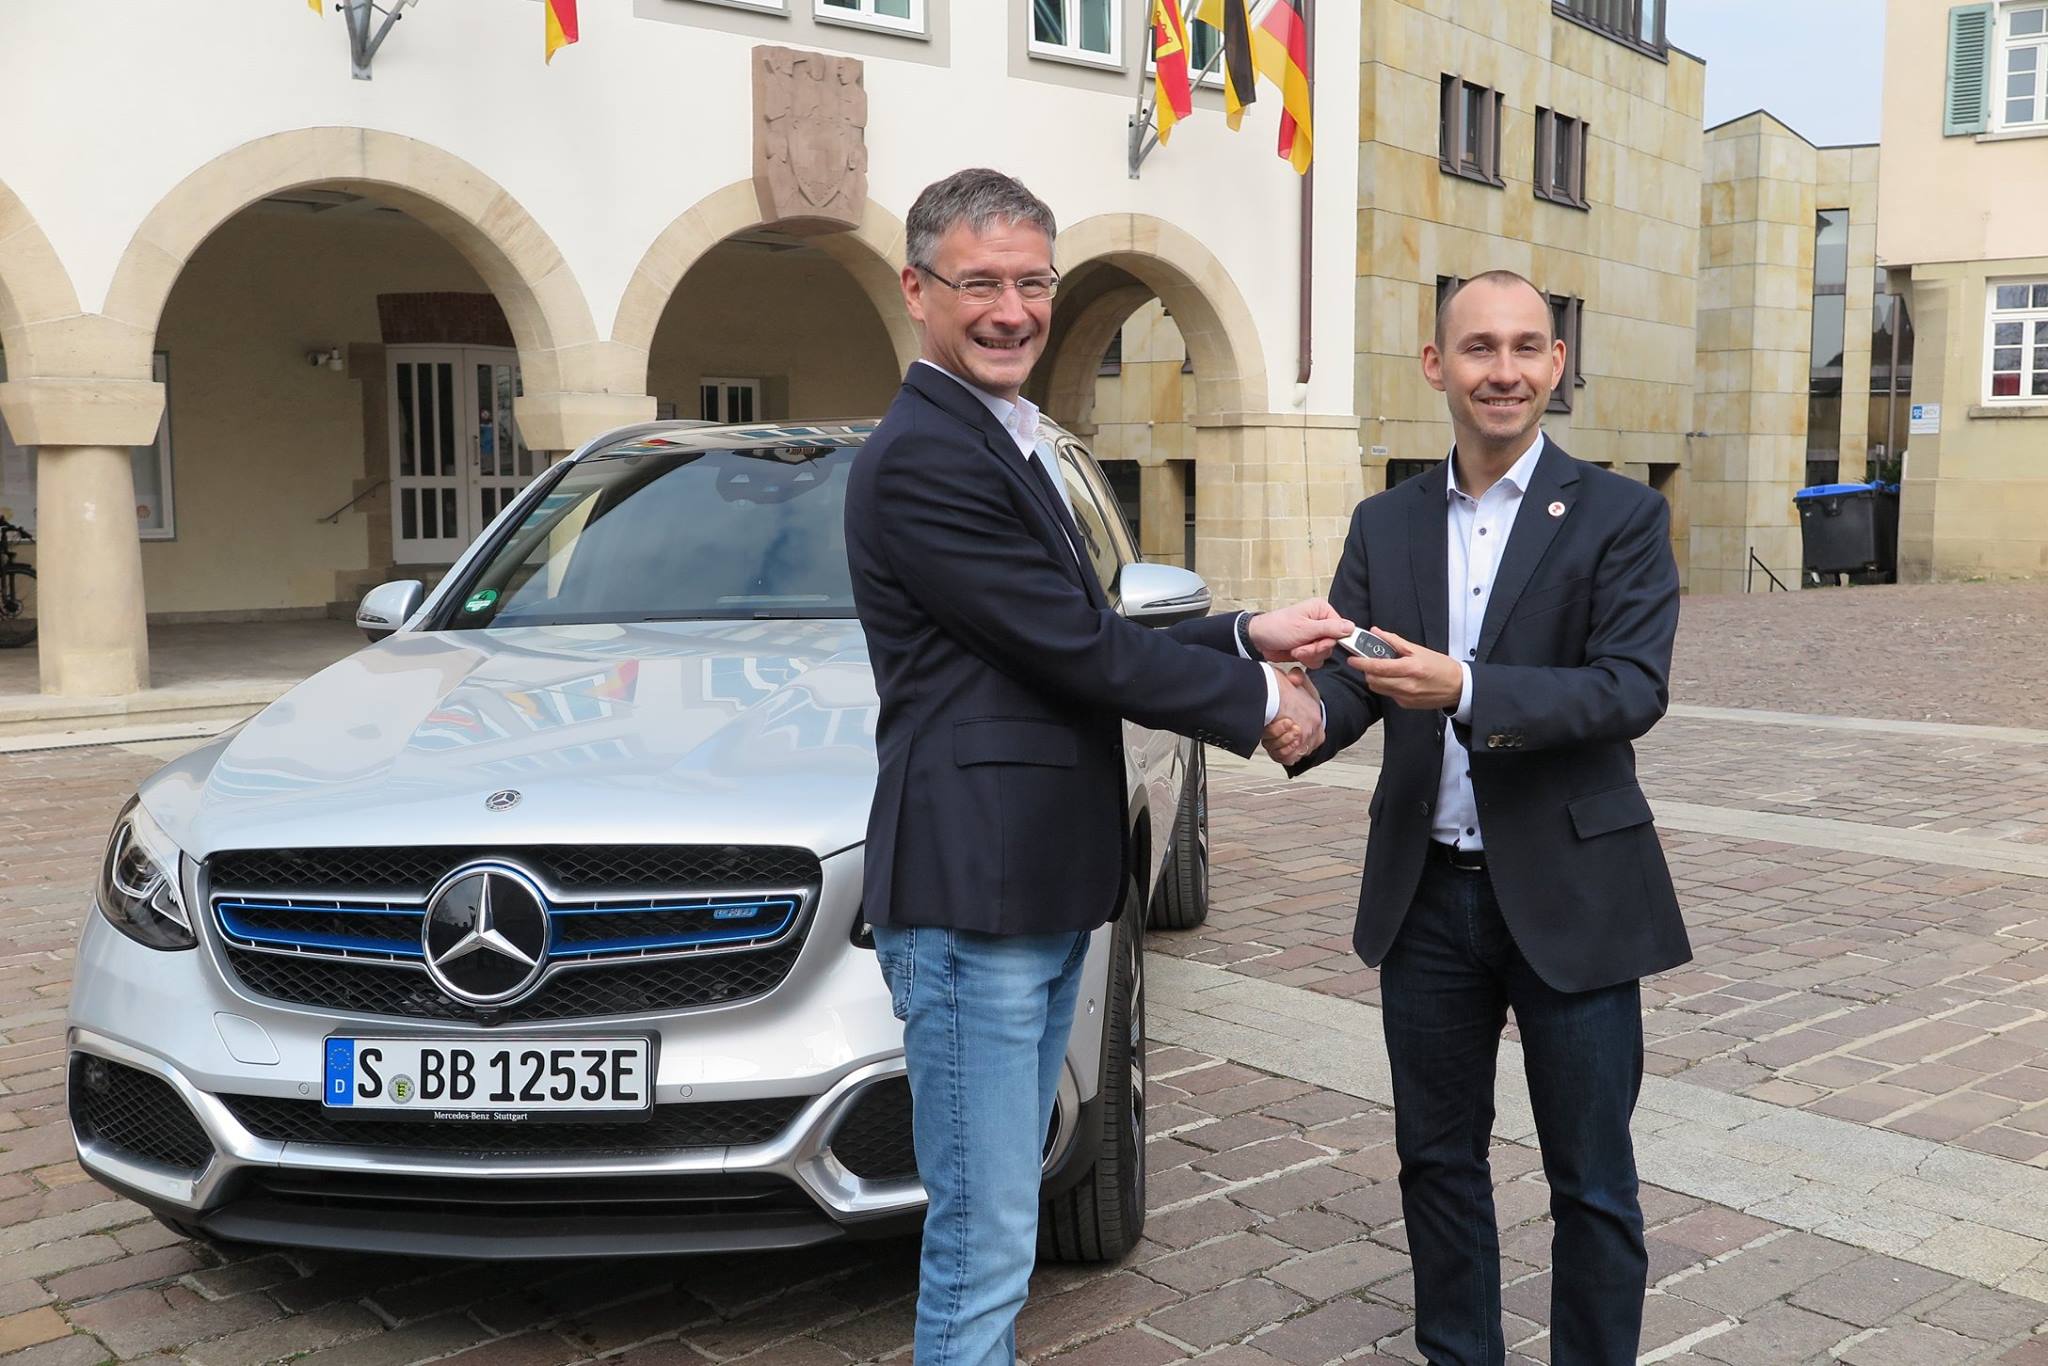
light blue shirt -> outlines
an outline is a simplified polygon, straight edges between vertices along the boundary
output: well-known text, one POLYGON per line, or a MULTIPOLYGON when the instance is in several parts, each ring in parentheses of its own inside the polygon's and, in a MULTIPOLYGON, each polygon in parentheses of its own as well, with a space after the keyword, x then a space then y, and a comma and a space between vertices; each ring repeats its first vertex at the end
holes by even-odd
MULTIPOLYGON (((1446 653, 1459 662, 1464 681, 1454 720, 1468 726, 1472 716, 1474 660, 1492 588, 1526 490, 1546 442, 1540 429, 1533 443, 1500 478, 1476 500, 1459 487, 1455 449, 1447 465, 1447 518, 1448 634, 1446 653)), ((1475 850, 1485 847, 1470 777, 1470 755, 1449 725, 1444 726, 1443 762, 1432 830, 1433 840, 1475 850)))

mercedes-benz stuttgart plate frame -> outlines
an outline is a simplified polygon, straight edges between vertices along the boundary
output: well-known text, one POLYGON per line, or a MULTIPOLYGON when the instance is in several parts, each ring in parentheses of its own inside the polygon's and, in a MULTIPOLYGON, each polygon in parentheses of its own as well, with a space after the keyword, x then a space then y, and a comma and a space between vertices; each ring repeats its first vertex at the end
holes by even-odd
MULTIPOLYGON (((657 422, 610 433, 543 474, 510 503, 429 594, 414 582, 380 586, 358 620, 373 642, 148 778, 116 818, 79 947, 68 1031, 70 1123, 85 1170, 185 1234, 259 1243, 519 1259, 773 1248, 912 1229, 922 1215, 900 1034, 859 908, 862 843, 875 774, 873 678, 852 603, 840 523, 846 475, 874 424, 860 421, 727 427, 657 422)), ((1130 890, 1116 920, 1095 935, 1045 1150, 1043 1251, 1060 1259, 1115 1258, 1137 1240, 1144 1208, 1144 933, 1148 924, 1186 928, 1207 913, 1204 765, 1192 742, 1130 726, 1125 741, 1130 890)), ((1187 571, 1139 564, 1107 484, 1080 442, 1048 423, 1040 435, 1135 619, 1158 622, 1206 609, 1207 590, 1187 571)))

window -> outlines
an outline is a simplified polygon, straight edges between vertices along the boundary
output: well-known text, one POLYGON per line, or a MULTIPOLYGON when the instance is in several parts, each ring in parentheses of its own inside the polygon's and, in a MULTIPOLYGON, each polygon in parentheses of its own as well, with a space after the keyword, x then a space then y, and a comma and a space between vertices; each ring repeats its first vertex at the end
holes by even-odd
POLYGON ((1867 475, 1886 482, 1897 482, 1902 467, 1899 456, 1907 435, 1905 410, 1910 402, 1914 348, 1914 337, 1908 297, 1891 292, 1890 272, 1879 265, 1874 274, 1869 433, 1867 475))
POLYGON ((759 380, 706 377, 700 380, 700 418, 709 421, 727 423, 743 423, 757 421, 761 416, 760 393, 761 385, 759 380))
POLYGON ((925 0, 815 0, 814 15, 821 19, 845 21, 895 31, 922 35, 925 31, 925 0))
POLYGON ((1993 401, 2048 401, 2048 281, 1996 283, 1992 287, 1988 342, 1989 362, 1988 400, 1993 401))
POLYGON ((1547 410, 1555 412, 1571 412, 1575 389, 1584 385, 1581 359, 1583 300, 1576 296, 1552 294, 1547 296, 1551 308, 1553 336, 1566 342, 1565 370, 1550 399, 1547 410))
POLYGON ((1121 66, 1122 0, 1032 0, 1029 50, 1033 55, 1080 61, 1097 65, 1121 66))
POLYGON ((2001 129, 2040 127, 2048 131, 2048 5, 2007 6, 2000 15, 2000 48, 1997 81, 1997 127, 2001 129))
POLYGON ((1847 209, 1823 209, 1816 216, 1809 375, 1809 427, 1806 446, 1809 469, 1818 464, 1839 461, 1843 410, 1843 361, 1846 344, 1846 304, 1849 216, 1847 209))
POLYGON ((1101 586, 1113 605, 1118 601, 1118 583, 1122 562, 1119 539, 1112 531, 1095 493, 1072 458, 1057 458, 1050 443, 1041 439, 1036 448, 1036 458, 1053 461, 1061 478, 1081 540, 1080 550, 1093 569, 1101 586))
POLYGON ((1112 334, 1096 372, 1101 376, 1115 376, 1120 374, 1122 369, 1122 330, 1112 334))
MULTIPOLYGON (((169 390, 170 380, 167 352, 157 351, 152 360, 153 379, 165 386, 166 404, 153 445, 130 447, 138 534, 142 540, 175 540, 175 531, 169 390)), ((37 455, 35 449, 14 444, 0 419, 0 509, 7 519, 33 532, 36 527, 37 455)), ((0 352, 0 382, 6 379, 5 355, 0 352)))
POLYGON ((1554 0, 1553 11, 1560 16, 1570 19, 1638 48, 1661 55, 1666 51, 1664 0, 1554 0))
MULTIPOLYGON (((1196 22, 1193 12, 1196 0, 1190 0, 1182 6, 1189 38, 1188 67, 1190 81, 1206 87, 1221 89, 1225 83, 1219 52, 1222 46, 1222 33, 1203 22, 1196 22), (1214 69, 1206 69, 1213 60, 1216 64, 1214 69)), ((1153 36, 1148 9, 1146 24, 1142 34, 1146 71, 1149 76, 1157 70, 1153 52, 1153 36)))
POLYGON ((1583 209, 1590 208, 1586 196, 1587 129, 1584 121, 1539 108, 1537 114, 1533 184, 1535 194, 1542 199, 1583 209))
POLYGON ((1440 163, 1444 172, 1500 186, 1500 132, 1505 96, 1451 75, 1443 75, 1441 86, 1440 140, 1440 163))

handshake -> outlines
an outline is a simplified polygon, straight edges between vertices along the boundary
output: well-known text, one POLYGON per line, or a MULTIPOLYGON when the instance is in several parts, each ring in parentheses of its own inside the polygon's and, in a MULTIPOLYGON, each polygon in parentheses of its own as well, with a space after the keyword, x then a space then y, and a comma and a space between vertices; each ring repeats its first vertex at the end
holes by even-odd
POLYGON ((1319 695, 1306 670, 1323 665, 1341 642, 1345 642, 1346 664, 1362 677, 1367 690, 1400 707, 1453 709, 1461 705, 1465 683, 1464 667, 1444 654, 1414 644, 1388 631, 1374 629, 1378 647, 1362 651, 1347 643, 1356 627, 1322 599, 1309 599, 1283 609, 1253 615, 1244 628, 1258 657, 1279 669, 1281 681, 1279 708, 1263 732, 1262 744, 1269 756, 1283 765, 1293 765, 1322 745, 1326 715, 1319 695))

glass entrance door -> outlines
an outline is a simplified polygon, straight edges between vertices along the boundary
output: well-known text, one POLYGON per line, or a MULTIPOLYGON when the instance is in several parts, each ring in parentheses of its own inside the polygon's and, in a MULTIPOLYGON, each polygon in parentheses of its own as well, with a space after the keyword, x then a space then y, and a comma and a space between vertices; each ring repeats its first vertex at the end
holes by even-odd
POLYGON ((407 346, 388 349, 393 557, 400 564, 449 564, 538 471, 537 459, 519 438, 512 407, 520 385, 515 351, 496 348, 440 348, 407 346))

